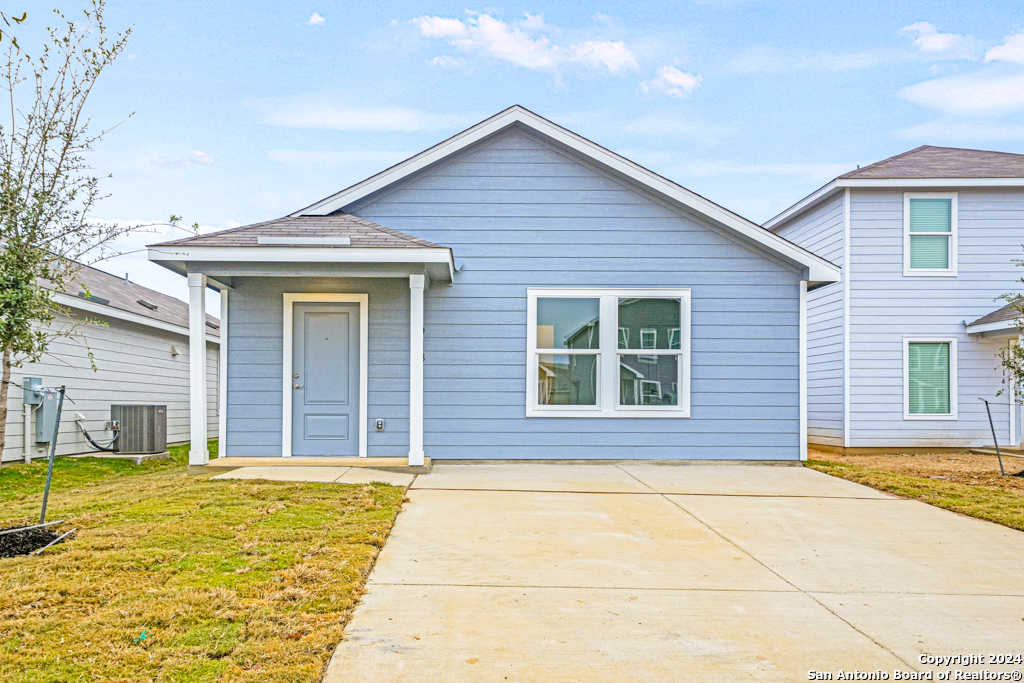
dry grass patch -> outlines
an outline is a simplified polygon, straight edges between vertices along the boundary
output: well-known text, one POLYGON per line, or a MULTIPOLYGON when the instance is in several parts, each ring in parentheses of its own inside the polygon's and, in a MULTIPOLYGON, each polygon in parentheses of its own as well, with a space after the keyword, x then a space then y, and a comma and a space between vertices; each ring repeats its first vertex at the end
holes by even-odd
MULTIPOLYGON (((918 500, 946 509, 998 523, 1019 530, 1024 530, 1024 480, 1017 477, 1000 477, 995 457, 959 454, 893 455, 859 456, 812 452, 808 467, 883 491, 918 500)), ((1006 461, 1008 472, 1019 470, 1020 459, 1011 458, 1006 461)))
MULTIPOLYGON (((67 517, 81 530, 75 539, 40 556, 0 559, 0 680, 25 682, 118 681, 162 681, 178 683, 209 681, 319 681, 403 500, 404 488, 390 486, 220 481, 186 475, 178 452, 175 463, 130 471, 119 462, 104 478, 90 461, 91 478, 70 476, 51 493, 51 518, 67 517)), ((21 491, 12 491, 11 481, 22 481, 4 469, 0 481, 7 501, 0 515, 0 527, 31 518, 38 510, 39 497, 27 474, 21 491)), ((64 460, 60 466, 73 469, 75 461, 64 460)))

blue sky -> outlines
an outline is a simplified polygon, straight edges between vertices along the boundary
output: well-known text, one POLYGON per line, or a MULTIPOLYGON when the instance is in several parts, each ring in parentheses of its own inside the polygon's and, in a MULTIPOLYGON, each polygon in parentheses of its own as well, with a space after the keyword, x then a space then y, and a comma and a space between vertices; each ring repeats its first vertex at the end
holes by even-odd
MULTIPOLYGON (((104 126, 134 115, 99 145, 92 161, 97 170, 114 174, 96 218, 141 222, 179 214, 207 231, 280 217, 389 166, 517 102, 759 223, 841 173, 926 143, 1024 153, 1024 12, 1018 2, 908 2, 810 3, 728 0, 664 3, 550 2, 474 5, 463 2, 154 2, 110 0, 106 17, 113 28, 134 27, 126 55, 108 71, 93 96, 94 120, 104 126)), ((134 253, 100 267, 179 295, 182 287, 134 253)), ((30 2, 26 46, 48 17, 47 4, 30 2)), ((165 235, 129 237, 122 246, 129 251, 165 235)), ((76 12, 77 2, 62 2, 60 7, 76 12)))

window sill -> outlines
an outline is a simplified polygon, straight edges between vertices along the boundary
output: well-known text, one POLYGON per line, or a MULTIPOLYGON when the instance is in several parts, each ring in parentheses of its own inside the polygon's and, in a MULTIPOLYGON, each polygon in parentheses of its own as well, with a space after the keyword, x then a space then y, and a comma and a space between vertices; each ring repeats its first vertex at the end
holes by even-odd
POLYGON ((957 414, 909 414, 905 413, 903 419, 906 421, 932 421, 936 420, 943 421, 954 421, 958 419, 957 414))
POLYGON ((605 410, 586 410, 534 409, 526 408, 526 418, 582 418, 586 419, 613 418, 665 418, 670 419, 690 417, 689 411, 684 409, 671 409, 665 410, 647 409, 605 410))
POLYGON ((957 271, 943 270, 922 270, 918 269, 914 270, 907 270, 905 269, 903 273, 903 277, 957 277, 957 271))

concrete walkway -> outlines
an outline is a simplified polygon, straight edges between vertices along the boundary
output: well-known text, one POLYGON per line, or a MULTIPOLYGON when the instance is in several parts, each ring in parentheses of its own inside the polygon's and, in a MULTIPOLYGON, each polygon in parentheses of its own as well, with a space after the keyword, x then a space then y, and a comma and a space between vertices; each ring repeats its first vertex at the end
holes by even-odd
MULTIPOLYGON (((763 466, 523 465, 435 465, 432 475, 418 477, 370 578, 367 590, 326 673, 325 683, 403 681, 808 681, 808 671, 889 671, 926 671, 919 654, 1021 652, 1024 638, 1024 533, 888 495, 807 469, 763 466)), ((1023 666, 974 666, 966 670, 1009 670, 1023 666)))

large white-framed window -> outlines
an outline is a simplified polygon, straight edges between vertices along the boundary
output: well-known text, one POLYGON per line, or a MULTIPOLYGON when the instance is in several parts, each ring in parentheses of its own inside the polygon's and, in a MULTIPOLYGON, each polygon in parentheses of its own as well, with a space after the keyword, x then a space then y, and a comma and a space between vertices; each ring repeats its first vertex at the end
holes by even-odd
POLYGON ((957 396, 957 337, 904 337, 903 342, 903 374, 904 420, 956 420, 958 407, 957 396))
POLYGON ((958 193, 909 193, 904 193, 904 237, 903 244, 904 276, 957 276, 957 233, 958 193))
POLYGON ((658 289, 528 288, 527 390, 526 417, 690 417, 690 319, 691 301, 689 289, 658 289))

